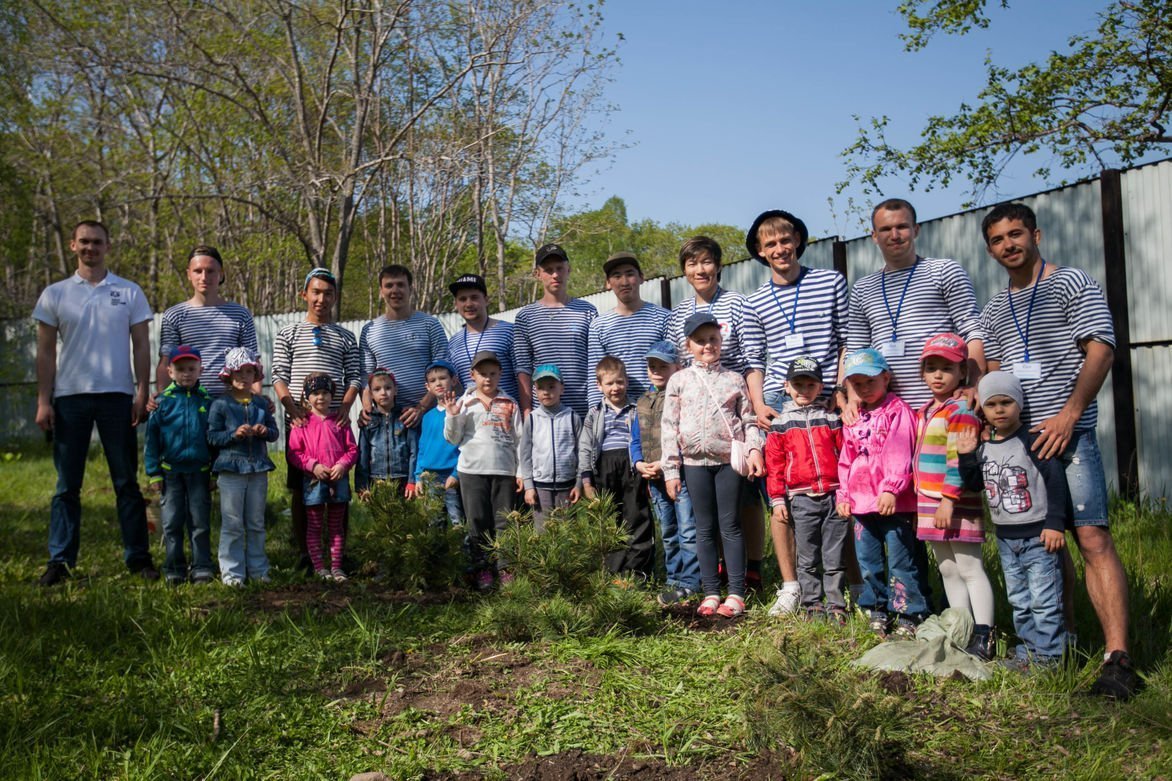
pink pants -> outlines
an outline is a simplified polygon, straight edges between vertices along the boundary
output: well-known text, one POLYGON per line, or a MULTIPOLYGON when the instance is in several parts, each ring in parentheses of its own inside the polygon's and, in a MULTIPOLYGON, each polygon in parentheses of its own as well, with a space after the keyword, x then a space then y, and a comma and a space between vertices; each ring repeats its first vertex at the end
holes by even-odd
POLYGON ((341 568, 344 543, 343 527, 346 510, 346 503, 331 503, 329 504, 306 506, 308 552, 315 572, 328 571, 335 568, 341 568), (329 547, 329 559, 323 562, 322 539, 323 520, 327 525, 327 535, 329 547))

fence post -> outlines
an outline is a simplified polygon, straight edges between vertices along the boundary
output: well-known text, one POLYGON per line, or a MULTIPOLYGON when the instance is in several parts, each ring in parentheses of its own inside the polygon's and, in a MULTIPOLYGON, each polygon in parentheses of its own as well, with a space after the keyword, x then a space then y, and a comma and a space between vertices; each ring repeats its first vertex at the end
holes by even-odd
POLYGON ((1131 347, 1121 172, 1116 169, 1103 169, 1100 178, 1100 192, 1105 269, 1105 293, 1113 318, 1116 342, 1111 378, 1113 393, 1118 481, 1120 494, 1129 499, 1137 498, 1139 490, 1137 434, 1131 354, 1131 347))
POLYGON ((666 275, 660 279, 660 305, 665 308, 670 310, 672 308, 671 293, 671 280, 666 275))
POLYGON ((846 242, 842 241, 839 237, 835 237, 832 246, 833 267, 839 273, 849 282, 847 258, 846 242))

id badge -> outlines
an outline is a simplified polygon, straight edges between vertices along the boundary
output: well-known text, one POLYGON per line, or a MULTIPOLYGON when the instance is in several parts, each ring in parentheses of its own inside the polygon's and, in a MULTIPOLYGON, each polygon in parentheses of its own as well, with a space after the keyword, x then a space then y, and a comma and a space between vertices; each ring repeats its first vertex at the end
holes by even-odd
POLYGON ((1012 373, 1018 378, 1022 380, 1040 380, 1042 375, 1042 369, 1040 363, 1032 361, 1024 361, 1013 364, 1012 373))
POLYGON ((903 357, 905 353, 906 343, 900 340, 894 340, 883 342, 880 347, 881 354, 886 358, 896 358, 903 357))
POLYGON ((800 332, 786 334, 785 341, 785 346, 787 350, 800 349, 804 347, 804 335, 800 332))

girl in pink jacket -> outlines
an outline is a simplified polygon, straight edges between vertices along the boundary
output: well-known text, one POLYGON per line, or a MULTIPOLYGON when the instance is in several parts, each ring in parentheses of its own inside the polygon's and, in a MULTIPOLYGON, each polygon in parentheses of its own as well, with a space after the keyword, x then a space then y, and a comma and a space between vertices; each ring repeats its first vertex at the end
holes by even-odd
POLYGON ((358 450, 350 425, 340 427, 330 413, 330 406, 335 387, 331 377, 316 371, 305 378, 303 401, 309 411, 305 424, 290 430, 289 447, 291 463, 306 474, 302 495, 306 507, 308 548, 315 574, 324 579, 342 582, 347 579, 342 564, 344 541, 343 526, 350 495, 348 472, 356 465, 358 450), (329 559, 323 559, 322 540, 323 520, 326 527, 329 559))
POLYGON ((850 353, 844 361, 844 376, 860 402, 858 420, 844 429, 842 450, 839 459, 839 487, 836 498, 838 513, 843 517, 853 516, 856 554, 865 585, 858 605, 869 613, 871 630, 885 636, 893 620, 895 634, 909 638, 929 608, 919 587, 920 575, 914 559, 916 501, 912 478, 912 461, 915 439, 915 417, 909 406, 889 390, 891 371, 879 351, 869 348, 850 353))

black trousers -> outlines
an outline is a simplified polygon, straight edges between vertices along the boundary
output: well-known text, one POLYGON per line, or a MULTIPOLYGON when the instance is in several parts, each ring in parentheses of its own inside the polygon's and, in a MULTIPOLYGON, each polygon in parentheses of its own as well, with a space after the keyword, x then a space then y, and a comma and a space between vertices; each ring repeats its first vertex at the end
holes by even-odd
MULTIPOLYGON (((494 540, 497 532, 505 529, 508 513, 514 509, 516 482, 515 478, 510 476, 472 474, 459 472, 458 477, 468 530, 470 553, 474 570, 484 567, 488 558, 486 546, 494 540)), ((504 566, 504 562, 498 562, 497 567, 504 566)))
POLYGON ((627 548, 607 554, 606 563, 609 570, 616 573, 633 572, 648 580, 653 576, 655 552, 654 547, 654 531, 650 509, 649 494, 645 479, 632 469, 628 453, 625 449, 603 451, 594 474, 594 487, 611 493, 615 498, 620 510, 619 521, 629 536, 627 548))

